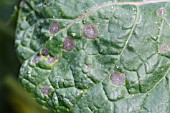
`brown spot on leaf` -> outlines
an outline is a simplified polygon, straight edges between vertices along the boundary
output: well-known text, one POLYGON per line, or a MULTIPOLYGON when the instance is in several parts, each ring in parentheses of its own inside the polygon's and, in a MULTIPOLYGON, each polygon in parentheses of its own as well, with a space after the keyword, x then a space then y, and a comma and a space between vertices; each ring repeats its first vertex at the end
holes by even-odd
POLYGON ((53 63, 59 59, 60 58, 59 54, 58 56, 54 57, 49 56, 48 59, 48 63, 52 64, 53 63))
POLYGON ((41 89, 41 91, 44 95, 48 95, 51 91, 52 90, 48 87, 45 87, 41 89))
POLYGON ((167 53, 169 50, 169 46, 166 44, 162 44, 160 48, 161 53, 167 53))
POLYGON ((44 56, 46 56, 50 53, 49 52, 47 48, 43 48, 42 52, 40 53, 44 56))
POLYGON ((49 27, 49 30, 51 34, 56 34, 59 30, 59 25, 56 21, 55 23, 51 23, 49 27))
POLYGON ((87 72, 90 72, 92 68, 91 64, 90 66, 89 64, 87 67, 87 72))
POLYGON ((164 16, 165 12, 165 9, 163 8, 161 8, 157 10, 157 15, 160 16, 164 16))
POLYGON ((26 3, 24 2, 26 1, 22 0, 19 5, 21 9, 24 5, 26 3))
POLYGON ((85 37, 91 39, 95 39, 99 34, 98 28, 94 25, 90 24, 85 24, 87 25, 84 25, 83 29, 84 35, 85 37))
POLYGON ((38 63, 36 62, 40 61, 41 57, 42 56, 38 55, 37 56, 36 55, 32 61, 34 63, 38 63))
POLYGON ((75 41, 70 37, 66 37, 64 42, 63 49, 67 51, 70 51, 74 49, 76 45, 75 41))
POLYGON ((112 73, 112 74, 110 78, 113 84, 113 85, 117 85, 120 86, 125 84, 125 77, 122 73, 116 72, 112 73))

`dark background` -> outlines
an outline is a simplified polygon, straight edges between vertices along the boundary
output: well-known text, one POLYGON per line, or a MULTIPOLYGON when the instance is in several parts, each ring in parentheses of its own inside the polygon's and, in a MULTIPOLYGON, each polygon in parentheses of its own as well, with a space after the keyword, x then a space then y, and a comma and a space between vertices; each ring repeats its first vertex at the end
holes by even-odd
POLYGON ((19 70, 20 64, 17 58, 15 50, 15 43, 14 45, 15 37, 15 30, 16 26, 17 16, 20 0, 0 0, 0 113, 52 113, 49 111, 44 109, 36 103, 34 99, 21 87, 17 79, 19 74, 19 70))

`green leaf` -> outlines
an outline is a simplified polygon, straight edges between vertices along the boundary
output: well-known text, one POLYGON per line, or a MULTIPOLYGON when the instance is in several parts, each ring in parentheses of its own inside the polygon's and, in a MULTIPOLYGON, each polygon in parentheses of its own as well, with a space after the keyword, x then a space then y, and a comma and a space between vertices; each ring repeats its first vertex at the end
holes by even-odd
POLYGON ((16 43, 18 56, 22 63, 20 71, 19 81, 28 92, 32 93, 38 102, 44 106, 58 113, 117 113, 170 113, 170 108, 169 80, 170 78, 170 31, 170 1, 166 0, 147 0, 143 1, 137 0, 121 0, 117 1, 111 0, 61 0, 53 0, 49 1, 45 0, 28 0, 22 2, 19 14, 18 25, 16 32, 16 43))

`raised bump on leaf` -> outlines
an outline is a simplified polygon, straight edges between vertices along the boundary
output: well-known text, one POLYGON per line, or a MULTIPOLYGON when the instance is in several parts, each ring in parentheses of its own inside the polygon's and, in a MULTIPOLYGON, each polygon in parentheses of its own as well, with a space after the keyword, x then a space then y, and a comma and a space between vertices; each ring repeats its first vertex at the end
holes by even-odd
POLYGON ((67 51, 70 51, 74 49, 76 45, 75 41, 70 37, 66 37, 63 45, 63 49, 67 51))
POLYGON ((118 72, 114 72, 114 74, 113 72, 110 78, 112 82, 113 85, 117 85, 120 86, 125 84, 125 77, 122 73, 118 72))
POLYGON ((59 25, 56 21, 55 23, 51 23, 49 27, 49 30, 51 34, 56 34, 59 30, 59 25))
POLYGON ((95 39, 99 34, 98 28, 94 25, 92 24, 87 24, 85 25, 84 25, 83 29, 84 35, 85 37, 91 39, 95 39))

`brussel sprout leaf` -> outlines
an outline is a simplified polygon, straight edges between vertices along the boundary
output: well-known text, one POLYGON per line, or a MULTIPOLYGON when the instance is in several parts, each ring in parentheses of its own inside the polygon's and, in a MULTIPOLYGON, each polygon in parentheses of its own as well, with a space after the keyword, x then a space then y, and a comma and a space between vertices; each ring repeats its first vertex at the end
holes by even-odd
POLYGON ((19 80, 22 86, 36 98, 37 102, 57 113, 170 113, 170 81, 170 7, 170 1, 166 0, 118 0, 56 0, 26 0, 21 2, 16 33, 16 49, 22 65, 20 72, 19 80))

